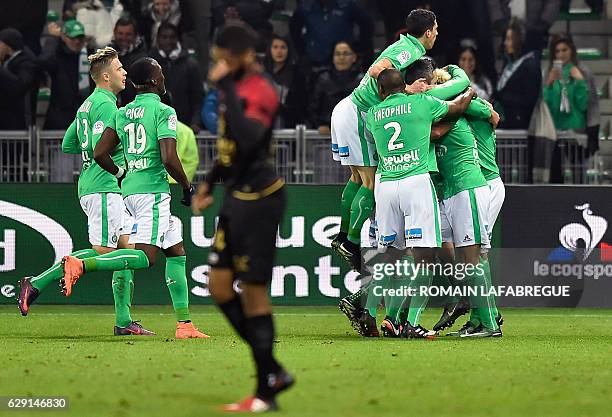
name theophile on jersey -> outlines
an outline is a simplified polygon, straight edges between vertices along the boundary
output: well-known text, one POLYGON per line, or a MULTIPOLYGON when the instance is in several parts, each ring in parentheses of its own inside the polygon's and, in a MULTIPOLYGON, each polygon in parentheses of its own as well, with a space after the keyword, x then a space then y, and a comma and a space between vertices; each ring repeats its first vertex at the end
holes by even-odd
POLYGON ((385 107, 375 111, 374 114, 374 120, 379 121, 385 118, 388 118, 404 114, 411 114, 411 103, 406 103, 395 106, 391 107, 385 107))

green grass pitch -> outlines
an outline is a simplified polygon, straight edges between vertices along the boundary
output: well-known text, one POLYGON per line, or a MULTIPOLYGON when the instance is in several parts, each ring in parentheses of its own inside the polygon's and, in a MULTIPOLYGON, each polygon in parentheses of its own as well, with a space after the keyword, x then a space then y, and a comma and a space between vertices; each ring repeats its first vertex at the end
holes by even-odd
MULTIPOLYGON (((609 416, 612 396, 612 310, 582 309, 505 309, 504 337, 500 339, 464 340, 442 338, 432 341, 410 340, 364 339, 357 336, 337 309, 329 307, 276 307, 277 342, 275 346, 279 358, 297 377, 297 386, 279 398, 280 416, 493 416, 609 416)), ((133 316, 159 335, 153 338, 112 336, 113 316, 112 307, 34 305, 28 318, 21 317, 15 306, 0 306, 0 351, 2 355, 0 395, 68 396, 70 409, 62 412, 0 412, 10 416, 114 416, 118 417, 157 416, 218 416, 217 406, 249 395, 254 385, 254 369, 247 349, 213 307, 192 307, 192 317, 197 326, 214 337, 208 340, 174 341, 174 318, 169 307, 135 307, 133 316)), ((439 310, 426 312, 423 324, 431 326, 437 318, 439 310)))

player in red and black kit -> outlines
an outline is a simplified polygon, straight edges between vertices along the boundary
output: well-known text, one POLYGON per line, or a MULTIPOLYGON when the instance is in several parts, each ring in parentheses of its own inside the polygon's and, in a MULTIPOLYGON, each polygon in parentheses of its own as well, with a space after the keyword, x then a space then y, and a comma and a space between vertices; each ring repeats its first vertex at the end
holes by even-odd
POLYGON ((275 398, 278 393, 290 387, 295 381, 275 359, 273 354, 274 328, 268 290, 274 263, 277 230, 285 209, 286 201, 284 182, 275 172, 272 136, 272 127, 279 105, 279 100, 273 85, 259 72, 255 51, 257 38, 253 30, 243 24, 232 24, 219 31, 211 52, 216 63, 209 73, 209 79, 217 85, 220 96, 217 149, 219 157, 204 183, 200 184, 191 204, 195 215, 212 203, 211 191, 216 182, 224 181, 225 194, 209 260, 210 267, 208 287, 213 298, 234 328, 251 348, 257 371, 257 389, 255 395, 237 403, 225 407, 225 411, 258 412, 277 409, 275 398), (234 289, 234 280, 239 280, 242 291, 239 296, 234 289))

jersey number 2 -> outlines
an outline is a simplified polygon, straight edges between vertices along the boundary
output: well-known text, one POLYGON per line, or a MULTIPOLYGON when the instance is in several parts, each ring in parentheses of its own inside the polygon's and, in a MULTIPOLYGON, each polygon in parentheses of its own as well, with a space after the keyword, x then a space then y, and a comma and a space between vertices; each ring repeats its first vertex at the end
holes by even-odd
POLYGON ((388 150, 391 151, 402 149, 404 146, 404 142, 395 143, 399 136, 401 132, 401 127, 400 123, 394 121, 388 123, 383 126, 386 131, 390 128, 394 130, 391 138, 388 144, 388 150))
POLYGON ((141 154, 145 150, 146 144, 146 132, 144 126, 141 124, 130 123, 125 126, 124 131, 128 133, 128 148, 127 153, 134 154, 141 154))

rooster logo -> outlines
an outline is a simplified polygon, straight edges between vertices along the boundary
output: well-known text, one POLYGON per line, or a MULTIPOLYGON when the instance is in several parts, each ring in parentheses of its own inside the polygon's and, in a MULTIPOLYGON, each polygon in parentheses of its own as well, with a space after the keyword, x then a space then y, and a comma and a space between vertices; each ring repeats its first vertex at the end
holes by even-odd
POLYGON ((589 202, 575 207, 576 210, 582 211, 582 216, 588 228, 584 224, 576 223, 571 223, 564 226, 559 232, 559 239, 561 246, 554 250, 548 257, 548 261, 570 261, 577 258, 584 262, 590 255, 602 239, 606 232, 608 223, 604 217, 593 215, 589 202))

